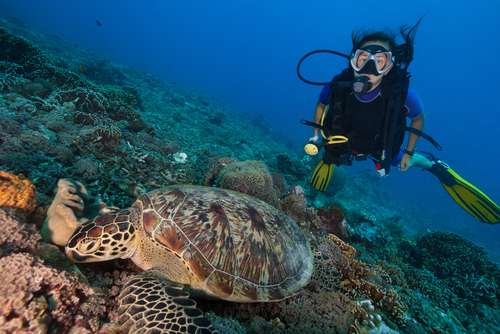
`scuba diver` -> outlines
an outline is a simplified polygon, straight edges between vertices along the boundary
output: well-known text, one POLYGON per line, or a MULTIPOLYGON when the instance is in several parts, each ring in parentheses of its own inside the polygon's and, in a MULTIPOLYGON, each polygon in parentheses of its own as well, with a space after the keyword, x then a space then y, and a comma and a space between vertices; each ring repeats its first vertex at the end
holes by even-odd
POLYGON ((304 147, 307 154, 315 155, 324 147, 324 155, 312 172, 311 185, 319 191, 325 191, 332 177, 335 165, 351 165, 354 160, 372 159, 379 176, 385 176, 389 174, 391 166, 398 166, 402 172, 411 167, 418 167, 430 172, 438 178, 444 188, 456 203, 475 218, 483 222, 492 224, 500 222, 500 207, 490 198, 476 187, 464 179, 445 163, 429 153, 415 151, 418 138, 426 139, 439 150, 443 149, 432 137, 423 132, 424 116, 421 100, 415 92, 409 88, 409 78, 408 67, 413 58, 413 42, 421 19, 414 25, 401 27, 400 32, 404 42, 398 46, 396 36, 386 32, 358 32, 352 34, 352 50, 350 55, 331 50, 315 50, 304 55, 297 65, 297 73, 300 79, 309 84, 324 86, 317 103, 313 122, 302 119, 301 123, 313 127, 313 136, 304 147), (349 66, 329 82, 315 82, 305 79, 300 72, 300 66, 307 57, 319 53, 328 53, 348 58, 349 66), (403 147, 406 131, 410 136, 403 147), (411 126, 406 126, 408 117, 411 126))

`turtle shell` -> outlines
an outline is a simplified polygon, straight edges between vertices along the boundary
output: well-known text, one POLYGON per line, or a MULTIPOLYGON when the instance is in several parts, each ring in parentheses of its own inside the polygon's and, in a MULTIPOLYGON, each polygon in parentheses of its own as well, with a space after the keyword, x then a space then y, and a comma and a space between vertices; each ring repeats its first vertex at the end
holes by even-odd
POLYGON ((292 219, 277 209, 260 200, 238 192, 215 188, 185 185, 168 187, 145 194, 137 201, 142 207, 141 225, 147 237, 170 253, 173 252, 182 259, 198 283, 198 288, 209 294, 226 300, 242 302, 263 301, 274 301, 286 298, 308 283, 311 275, 313 262, 309 243, 302 231, 292 219))

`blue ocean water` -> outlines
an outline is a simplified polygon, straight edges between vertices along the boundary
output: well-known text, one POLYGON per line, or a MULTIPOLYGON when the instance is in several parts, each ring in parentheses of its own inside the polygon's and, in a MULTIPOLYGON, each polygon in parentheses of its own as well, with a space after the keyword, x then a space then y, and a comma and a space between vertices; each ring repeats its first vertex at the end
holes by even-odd
MULTIPOLYGON (((157 76, 185 87, 198 89, 236 110, 257 116, 262 115, 278 140, 285 140, 299 149, 312 132, 298 123, 300 118, 312 118, 313 109, 320 89, 300 82, 295 75, 295 64, 306 51, 318 48, 329 48, 346 52, 350 51, 350 33, 355 28, 389 28, 397 30, 400 25, 414 23, 420 16, 426 15, 417 34, 415 59, 410 68, 413 75, 411 86, 417 90, 425 104, 426 128, 445 148, 439 155, 464 176, 496 200, 500 200, 500 178, 497 174, 500 157, 498 134, 499 109, 496 97, 500 72, 496 57, 500 47, 495 38, 500 31, 500 3, 491 1, 430 1, 406 2, 389 0, 356 2, 310 1, 228 1, 206 2, 198 1, 53 1, 0 1, 1 14, 17 17, 42 31, 63 37, 114 61, 153 73, 157 76)), ((415 228, 444 229, 460 233, 486 247, 495 258, 500 258, 500 245, 498 241, 498 227, 481 224, 473 220, 450 200, 433 177, 412 169, 407 173, 394 172, 384 183, 392 191, 395 205, 407 207, 409 214, 422 216, 425 225, 415 228)), ((319 56, 303 68, 311 79, 328 80, 344 67, 344 60, 319 56)), ((362 165, 351 169, 353 177, 360 169, 372 166, 362 165)), ((419 148, 430 149, 423 141, 419 148)))

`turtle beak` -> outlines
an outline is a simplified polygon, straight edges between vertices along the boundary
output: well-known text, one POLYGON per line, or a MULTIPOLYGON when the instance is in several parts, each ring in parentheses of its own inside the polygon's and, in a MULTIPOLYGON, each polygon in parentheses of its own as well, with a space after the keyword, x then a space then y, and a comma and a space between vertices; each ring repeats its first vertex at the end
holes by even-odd
POLYGON ((65 251, 65 252, 67 256, 71 261, 79 263, 80 262, 88 262, 88 260, 92 257, 90 256, 83 256, 74 250, 66 248, 65 251))

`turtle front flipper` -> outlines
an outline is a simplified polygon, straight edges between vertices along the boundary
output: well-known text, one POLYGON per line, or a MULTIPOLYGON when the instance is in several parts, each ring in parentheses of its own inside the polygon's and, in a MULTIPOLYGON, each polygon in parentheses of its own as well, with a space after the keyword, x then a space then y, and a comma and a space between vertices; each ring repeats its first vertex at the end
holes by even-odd
POLYGON ((125 284, 118 298, 118 323, 114 325, 120 327, 120 332, 137 333, 160 333, 171 334, 190 333, 194 334, 217 333, 209 321, 196 306, 196 302, 189 298, 189 294, 182 285, 170 281, 156 274, 153 269, 130 278, 125 284))

